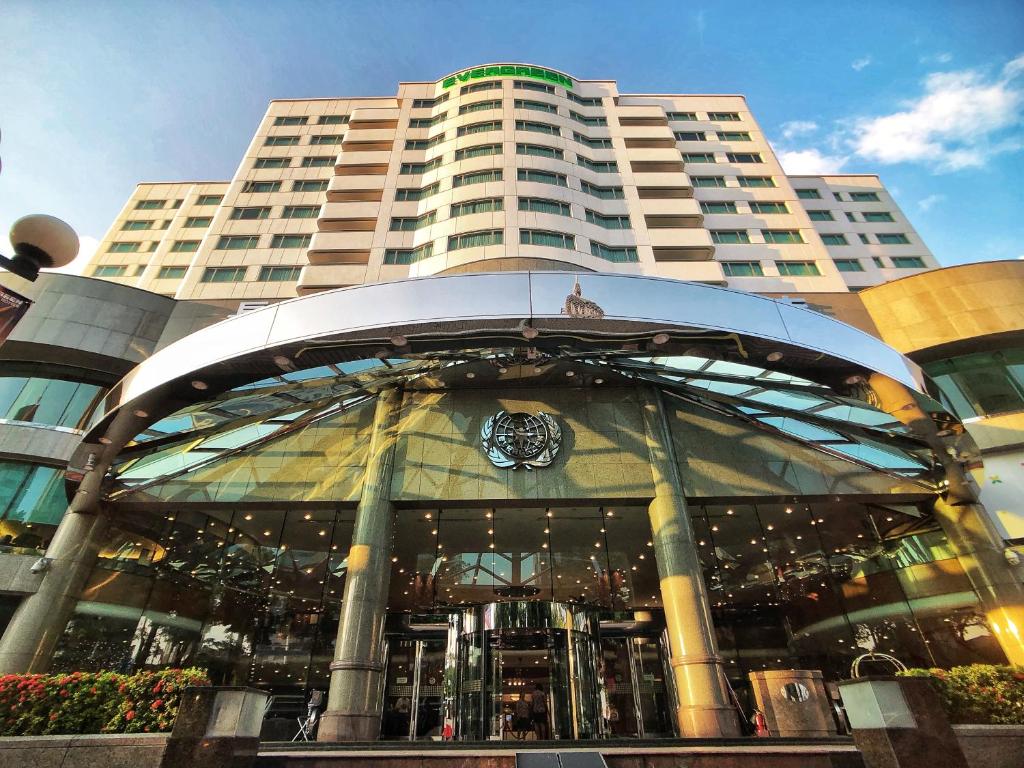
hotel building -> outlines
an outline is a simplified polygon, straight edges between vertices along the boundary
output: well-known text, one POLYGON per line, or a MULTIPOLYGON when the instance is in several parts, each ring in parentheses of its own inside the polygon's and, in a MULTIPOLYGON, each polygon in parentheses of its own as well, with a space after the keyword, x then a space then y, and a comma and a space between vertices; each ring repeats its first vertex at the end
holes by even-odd
POLYGON ((1024 411, 1024 264, 995 262, 943 270, 875 175, 786 176, 742 96, 619 94, 616 85, 525 65, 487 65, 431 82, 400 83, 396 96, 272 101, 232 180, 139 184, 105 237, 84 278, 45 274, 34 284, 4 273, 3 285, 35 302, 0 350, 0 546, 2 671, 202 665, 216 683, 253 685, 299 701, 313 688, 329 691, 320 739, 430 739, 448 722, 459 740, 508 737, 515 699, 543 687, 551 734, 561 739, 737 735, 748 714, 788 683, 803 685, 825 714, 817 730, 832 731, 827 684, 849 675, 852 662, 940 666, 975 661, 1024 661, 1024 593, 1013 547, 1022 543, 1021 415, 1024 411))

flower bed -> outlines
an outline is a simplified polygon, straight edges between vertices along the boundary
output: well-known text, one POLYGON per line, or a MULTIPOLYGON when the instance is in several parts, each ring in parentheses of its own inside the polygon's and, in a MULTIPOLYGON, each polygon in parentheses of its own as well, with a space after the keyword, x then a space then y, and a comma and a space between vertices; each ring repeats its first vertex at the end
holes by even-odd
POLYGON ((930 678, 940 695, 947 715, 952 723, 969 724, 1002 725, 1024 724, 1024 667, 978 665, 955 667, 948 670, 938 669, 910 669, 900 675, 930 678))
POLYGON ((111 672, 46 675, 0 675, 0 736, 22 736, 52 734, 133 733, 170 731, 177 713, 181 693, 186 686, 210 685, 204 669, 188 668, 125 675, 111 672))

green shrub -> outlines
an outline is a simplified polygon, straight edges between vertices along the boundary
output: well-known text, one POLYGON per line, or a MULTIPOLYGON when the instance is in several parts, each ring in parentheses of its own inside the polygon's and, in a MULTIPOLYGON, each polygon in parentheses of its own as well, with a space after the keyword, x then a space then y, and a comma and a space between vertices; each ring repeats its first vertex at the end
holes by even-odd
POLYGON ((0 675, 0 736, 59 734, 162 732, 171 730, 182 694, 184 687, 210 685, 204 670, 191 668, 138 673, 127 675, 110 672, 49 675, 0 675))
POLYGON ((975 664, 968 666, 954 667, 948 670, 938 669, 909 669, 899 675, 929 678, 940 695, 944 708, 951 722, 967 724, 1024 724, 1024 667, 1019 667, 975 664))

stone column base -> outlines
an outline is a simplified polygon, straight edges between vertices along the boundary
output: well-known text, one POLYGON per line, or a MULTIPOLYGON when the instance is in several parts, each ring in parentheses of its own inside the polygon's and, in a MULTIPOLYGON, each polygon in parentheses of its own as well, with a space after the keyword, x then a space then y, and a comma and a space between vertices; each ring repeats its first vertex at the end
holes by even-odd
POLYGON ((731 707, 720 707, 681 705, 677 711, 677 717, 681 738, 735 738, 741 736, 736 710, 731 707))
POLYGON ((380 714, 348 713, 328 711, 321 716, 317 732, 317 741, 330 742, 375 741, 379 738, 381 725, 381 718, 380 714))

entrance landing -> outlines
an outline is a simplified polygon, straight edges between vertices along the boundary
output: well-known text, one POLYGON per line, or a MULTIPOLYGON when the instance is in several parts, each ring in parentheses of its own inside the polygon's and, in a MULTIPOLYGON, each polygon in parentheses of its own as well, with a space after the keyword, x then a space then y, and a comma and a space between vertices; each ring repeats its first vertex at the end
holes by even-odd
POLYGON ((748 739, 730 740, 607 740, 599 743, 537 742, 504 745, 500 742, 418 743, 401 746, 395 743, 313 744, 267 743, 261 744, 255 768, 436 768, 517 768, 517 755, 553 753, 568 757, 561 760, 562 766, 571 766, 587 753, 601 756, 609 768, 864 768, 863 758, 850 739, 748 739))

